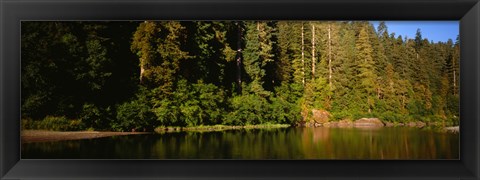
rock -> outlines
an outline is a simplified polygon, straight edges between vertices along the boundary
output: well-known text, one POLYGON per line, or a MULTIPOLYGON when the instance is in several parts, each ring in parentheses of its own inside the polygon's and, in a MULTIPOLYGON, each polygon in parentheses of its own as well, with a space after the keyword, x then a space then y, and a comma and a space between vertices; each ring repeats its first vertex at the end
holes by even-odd
POLYGON ((390 122, 386 122, 385 125, 387 127, 392 127, 396 124, 390 122))
POLYGON ((300 121, 296 123, 296 126, 301 127, 308 127, 308 125, 306 121, 300 121))
POLYGON ((325 123, 320 124, 324 127, 338 127, 338 122, 327 122, 325 123))
POLYGON ((445 127, 445 129, 447 132, 451 132, 458 133, 460 129, 459 130, 459 126, 455 126, 453 127, 445 127))
POLYGON ((421 128, 425 126, 426 124, 426 123, 419 121, 417 122, 416 123, 416 127, 421 128))
POLYGON ((312 109, 312 117, 313 121, 315 121, 317 123, 324 123, 329 122, 329 120, 331 116, 331 115, 328 111, 315 109, 312 109))
POLYGON ((404 126, 406 124, 402 123, 398 123, 397 126, 404 126))
POLYGON ((426 124, 426 123, 419 121, 415 121, 417 122, 408 122, 406 125, 410 127, 416 127, 421 128, 427 125, 426 124))
POLYGON ((322 124, 324 127, 330 127, 331 125, 331 123, 330 122, 327 122, 322 124))
POLYGON ((345 120, 340 120, 337 125, 339 126, 337 127, 349 127, 353 126, 353 122, 352 121, 348 119, 343 119, 345 120))
POLYGON ((416 123, 414 122, 409 122, 405 125, 411 127, 415 127, 416 125, 416 123))
POLYGON ((315 127, 315 122, 313 121, 307 121, 302 125, 305 127, 315 127))
POLYGON ((383 127, 384 125, 384 123, 380 120, 377 118, 363 118, 359 119, 354 122, 354 126, 357 127, 383 127))
POLYGON ((330 127, 338 127, 338 122, 330 122, 330 127))

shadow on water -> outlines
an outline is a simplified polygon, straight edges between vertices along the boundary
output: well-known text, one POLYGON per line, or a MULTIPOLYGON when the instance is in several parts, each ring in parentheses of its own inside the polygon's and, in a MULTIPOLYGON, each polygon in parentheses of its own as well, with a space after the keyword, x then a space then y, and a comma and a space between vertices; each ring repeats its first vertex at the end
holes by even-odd
POLYGON ((22 158, 27 159, 459 159, 459 135, 452 133, 443 133, 431 130, 423 130, 415 128, 397 127, 393 128, 306 128, 293 127, 289 128, 267 129, 246 129, 211 132, 182 132, 159 134, 116 136, 104 138, 55 142, 22 143, 22 158))

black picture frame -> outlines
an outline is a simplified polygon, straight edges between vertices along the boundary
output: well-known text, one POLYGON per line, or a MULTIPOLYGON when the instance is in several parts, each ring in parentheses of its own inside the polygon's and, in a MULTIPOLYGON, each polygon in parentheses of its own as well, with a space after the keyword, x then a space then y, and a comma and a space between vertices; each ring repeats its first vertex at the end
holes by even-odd
POLYGON ((0 0, 0 37, 1 43, 0 56, 0 179, 431 179, 474 180, 480 177, 479 141, 480 89, 480 24, 480 4, 478 0, 174 0, 26 0, 0 0), (461 118, 460 133, 461 141, 460 160, 432 160, 428 161, 418 160, 411 161, 405 160, 287 160, 24 160, 20 159, 20 21, 25 20, 151 20, 250 20, 254 19, 275 20, 460 20, 461 64, 461 93, 460 108, 461 118))

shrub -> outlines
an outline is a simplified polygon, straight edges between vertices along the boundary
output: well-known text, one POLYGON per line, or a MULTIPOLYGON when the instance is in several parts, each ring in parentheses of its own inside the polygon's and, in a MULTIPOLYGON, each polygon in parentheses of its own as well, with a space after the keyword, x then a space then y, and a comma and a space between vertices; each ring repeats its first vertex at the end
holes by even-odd
POLYGON ((102 115, 99 108, 93 104, 87 103, 86 102, 83 106, 82 112, 80 114, 79 118, 89 127, 98 127, 98 125, 102 117, 102 115))
POLYGON ((84 123, 80 120, 69 120, 64 116, 59 117, 53 116, 47 116, 41 121, 33 121, 32 125, 30 126, 34 129, 50 130, 57 131, 72 131, 81 130, 85 128, 84 123))
POLYGON ((454 126, 458 126, 460 123, 460 118, 457 116, 451 116, 447 118, 447 122, 449 122, 449 125, 454 126))
POLYGON ((130 131, 133 129, 142 129, 144 128, 153 129, 154 126, 152 121, 154 120, 153 115, 154 114, 150 111, 150 107, 136 100, 124 103, 120 105, 117 109, 117 121, 112 123, 112 129, 119 131, 130 131))
POLYGON ((351 113, 345 111, 335 112, 335 111, 331 113, 332 115, 332 120, 336 120, 334 121, 339 120, 347 119, 351 119, 354 117, 351 114, 351 113))
POLYGON ((22 119, 21 122, 21 126, 22 130, 29 129, 34 129, 34 121, 32 119, 28 118, 24 119, 22 119))
POLYGON ((122 104, 117 107, 116 120, 111 122, 110 126, 111 126, 113 130, 120 131, 130 131, 133 129, 138 130, 142 130, 144 129, 149 131, 153 131, 154 127, 157 125, 155 115, 152 111, 150 101, 148 100, 150 95, 147 91, 142 89, 138 95, 137 93, 137 99, 127 102, 122 104))
POLYGON ((274 97, 272 98, 271 97, 271 102, 272 102, 270 106, 271 110, 270 109, 271 117, 270 121, 274 122, 272 123, 287 124, 293 124, 299 120, 302 120, 299 106, 293 103, 290 103, 282 98, 278 97, 274 97))
POLYGON ((218 124, 222 121, 224 114, 225 110, 224 93, 216 86, 212 84, 197 83, 193 85, 195 95, 194 97, 198 98, 199 106, 198 104, 199 113, 196 117, 200 117, 200 124, 218 124))
POLYGON ((109 107, 103 108, 96 105, 95 104, 85 103, 83 106, 82 112, 80 113, 79 117, 85 124, 88 128, 101 129, 108 130, 112 129, 110 127, 111 120, 114 119, 114 114, 113 109, 109 107))
POLYGON ((163 100, 155 102, 155 108, 153 109, 152 110, 155 115, 157 122, 158 120, 159 125, 170 126, 177 125, 181 124, 180 119, 179 121, 180 113, 179 108, 177 108, 178 106, 174 103, 176 102, 169 100, 171 99, 163 99, 163 100))
POLYGON ((447 105, 447 113, 450 114, 455 115, 457 118, 459 115, 459 109, 460 111, 459 104, 460 106, 459 100, 460 100, 458 95, 456 96, 450 95, 448 96, 447 105))
POLYGON ((227 116, 225 123, 235 125, 249 125, 260 124, 272 118, 271 113, 269 109, 269 105, 266 100, 266 99, 260 96, 252 94, 248 94, 246 95, 236 96, 231 99, 231 105, 232 111, 227 116))
POLYGON ((194 84, 190 84, 185 80, 180 80, 177 85, 177 89, 173 94, 172 98, 168 97, 153 101, 156 106, 153 110, 157 118, 161 125, 170 126, 193 126, 204 125, 219 124, 223 118, 225 109, 224 98, 223 91, 213 84, 205 84, 201 81, 194 84))

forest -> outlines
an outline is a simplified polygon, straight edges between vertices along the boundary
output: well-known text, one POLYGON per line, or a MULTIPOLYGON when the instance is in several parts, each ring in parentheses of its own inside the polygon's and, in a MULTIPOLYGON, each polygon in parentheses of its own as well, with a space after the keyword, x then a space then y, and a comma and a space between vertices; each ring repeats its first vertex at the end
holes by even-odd
POLYGON ((263 124, 287 124, 294 125, 312 118, 312 109, 329 112, 331 121, 375 117, 387 122, 400 123, 415 121, 459 124, 459 68, 460 59, 459 38, 445 42, 434 42, 422 37, 422 31, 418 29, 415 37, 405 37, 389 32, 385 22, 380 22, 378 27, 367 21, 130 21, 40 21, 21 21, 21 106, 22 128, 27 129, 71 130, 152 131, 158 127, 189 127, 213 125, 231 125, 239 126, 263 124))

